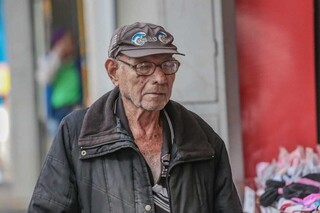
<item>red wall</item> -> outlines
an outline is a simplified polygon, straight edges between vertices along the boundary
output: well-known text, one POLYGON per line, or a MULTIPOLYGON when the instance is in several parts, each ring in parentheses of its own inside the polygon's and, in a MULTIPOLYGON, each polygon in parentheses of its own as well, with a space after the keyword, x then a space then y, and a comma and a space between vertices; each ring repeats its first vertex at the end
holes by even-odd
POLYGON ((237 36, 239 71, 243 145, 244 149, 245 173, 246 178, 254 177, 256 164, 262 161, 270 161, 277 157, 280 145, 291 151, 299 145, 313 147, 317 144, 316 125, 314 47, 314 39, 313 0, 236 0, 236 14, 237 36))

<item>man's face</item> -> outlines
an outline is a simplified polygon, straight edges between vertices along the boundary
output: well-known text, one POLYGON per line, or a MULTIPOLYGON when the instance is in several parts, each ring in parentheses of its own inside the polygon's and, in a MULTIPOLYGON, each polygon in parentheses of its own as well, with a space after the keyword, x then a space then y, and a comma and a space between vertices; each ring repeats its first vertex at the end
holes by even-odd
POLYGON ((131 58, 124 55, 120 55, 117 59, 122 60, 117 62, 119 66, 117 71, 118 81, 118 86, 124 100, 123 101, 131 106, 131 107, 138 108, 148 111, 157 111, 163 109, 169 100, 171 95, 174 79, 175 81, 175 74, 169 75, 165 75, 160 67, 156 67, 154 73, 148 76, 138 76, 133 68, 126 64, 120 61, 126 62, 132 65, 135 65, 142 62, 152 62, 156 64, 160 64, 166 61, 174 59, 171 54, 162 54, 156 55, 143 57, 139 58, 131 58))

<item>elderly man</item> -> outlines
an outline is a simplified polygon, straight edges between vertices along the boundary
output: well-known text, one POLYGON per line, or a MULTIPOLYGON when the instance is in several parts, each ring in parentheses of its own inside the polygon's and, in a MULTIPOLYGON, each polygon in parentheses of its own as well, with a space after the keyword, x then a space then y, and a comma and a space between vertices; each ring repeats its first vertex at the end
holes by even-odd
POLYGON ((103 96, 87 109, 77 111, 69 115, 61 122, 59 131, 49 152, 35 189, 29 208, 29 212, 60 213, 64 212, 123 213, 169 213, 211 213, 215 212, 232 213, 243 212, 233 182, 227 152, 223 141, 201 118, 170 99, 175 76, 181 63, 173 57, 179 53, 173 43, 173 36, 162 27, 147 23, 136 23, 118 28, 112 37, 109 49, 109 57, 105 64, 109 76, 115 86, 113 90, 103 96))

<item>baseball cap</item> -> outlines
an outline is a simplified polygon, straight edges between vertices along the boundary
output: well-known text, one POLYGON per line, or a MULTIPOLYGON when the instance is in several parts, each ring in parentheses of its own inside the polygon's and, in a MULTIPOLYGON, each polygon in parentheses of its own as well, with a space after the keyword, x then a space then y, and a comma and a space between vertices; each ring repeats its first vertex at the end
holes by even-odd
POLYGON ((116 29, 111 39, 109 47, 108 54, 110 58, 115 58, 121 53, 128 56, 133 58, 146 56, 150 55, 161 54, 174 54, 185 55, 177 51, 177 47, 173 43, 174 37, 161 26, 149 23, 136 22, 136 23, 129 25, 122 26, 116 29))

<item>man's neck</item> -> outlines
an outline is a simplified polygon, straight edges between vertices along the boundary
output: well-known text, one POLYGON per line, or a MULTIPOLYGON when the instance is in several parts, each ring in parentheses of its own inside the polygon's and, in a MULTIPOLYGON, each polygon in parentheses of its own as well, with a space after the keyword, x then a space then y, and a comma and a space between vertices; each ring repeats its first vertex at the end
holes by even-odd
POLYGON ((123 105, 128 122, 131 131, 135 139, 142 137, 148 138, 152 139, 155 135, 155 134, 159 134, 161 128, 160 119, 160 111, 147 111, 140 108, 135 107, 132 103, 128 103, 128 101, 124 100, 123 101, 123 105))

